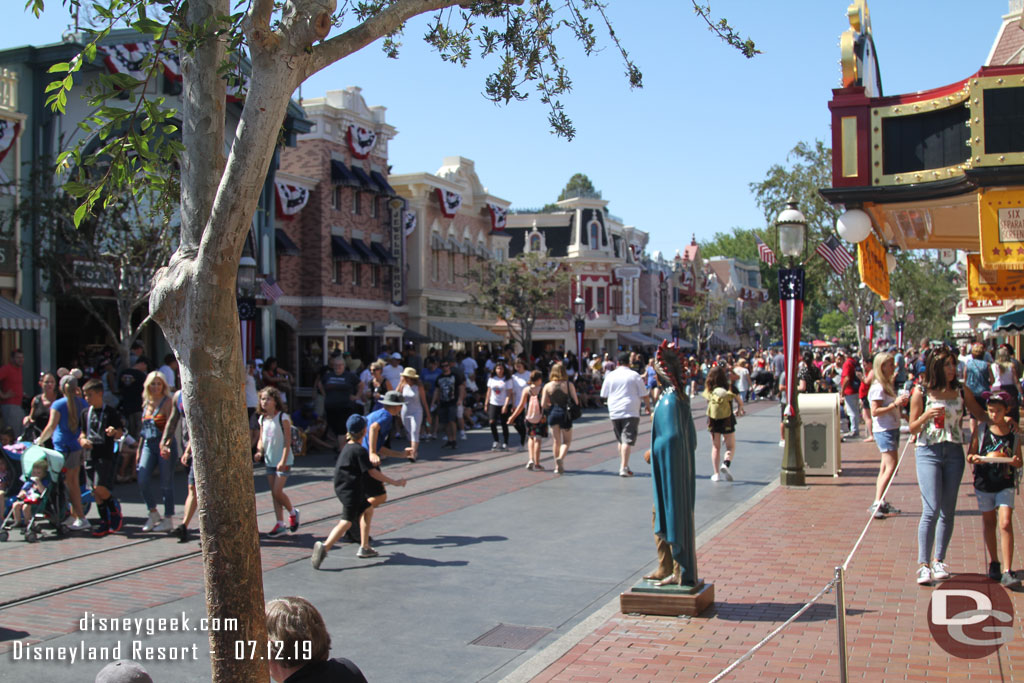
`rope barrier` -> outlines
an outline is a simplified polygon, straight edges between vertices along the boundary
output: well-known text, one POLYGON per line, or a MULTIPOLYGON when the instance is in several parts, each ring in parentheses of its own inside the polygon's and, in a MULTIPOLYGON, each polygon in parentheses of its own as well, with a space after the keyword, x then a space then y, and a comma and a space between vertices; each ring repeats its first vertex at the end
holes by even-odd
MULTIPOLYGON (((716 683, 750 658, 765 645, 798 618, 827 593, 840 581, 841 570, 845 572, 875 519, 872 510, 867 523, 843 564, 836 568, 836 576, 821 589, 818 594, 805 604, 793 615, 754 646, 712 679, 709 683, 716 683)), ((912 437, 906 443, 889 480, 879 500, 884 500, 889 489, 894 481, 909 447, 915 441, 912 437)), ((845 643, 840 644, 845 650, 845 643)))

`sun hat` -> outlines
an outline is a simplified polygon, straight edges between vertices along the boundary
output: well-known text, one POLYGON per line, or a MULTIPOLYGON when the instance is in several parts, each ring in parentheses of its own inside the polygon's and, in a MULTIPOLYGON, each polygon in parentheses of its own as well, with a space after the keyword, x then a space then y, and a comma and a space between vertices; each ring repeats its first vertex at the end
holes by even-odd
POLYGON ((419 376, 415 368, 410 366, 403 369, 400 376, 414 379, 419 379, 419 376))
POLYGON ((403 397, 399 392, 393 390, 386 392, 380 403, 385 406, 402 406, 405 402, 403 397))

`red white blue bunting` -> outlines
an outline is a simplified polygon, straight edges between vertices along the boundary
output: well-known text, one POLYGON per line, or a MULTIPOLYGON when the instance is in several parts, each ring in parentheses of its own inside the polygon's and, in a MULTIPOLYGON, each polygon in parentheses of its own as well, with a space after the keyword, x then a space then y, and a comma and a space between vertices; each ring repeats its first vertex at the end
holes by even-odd
POLYGON ((407 237, 411 235, 415 230, 417 226, 417 214, 412 211, 406 211, 404 218, 404 236, 407 237))
POLYGON ((438 198, 441 211, 445 218, 451 218, 455 216, 462 204, 462 196, 458 193, 438 188, 435 189, 438 198))
MULTIPOLYGON (((156 49, 152 40, 143 42, 99 46, 98 50, 110 72, 128 75, 138 80, 146 80, 147 61, 156 49)), ((158 58, 167 78, 178 82, 182 81, 180 58, 175 41, 169 41, 161 50, 158 58)), ((223 77, 227 82, 227 100, 234 102, 243 100, 248 90, 248 77, 236 69, 223 77)))
POLYGON ((279 213, 284 216, 291 216, 300 212, 308 202, 309 196, 309 191, 305 188, 289 185, 280 181, 275 181, 278 197, 278 201, 277 205, 279 213))
POLYGON ((353 156, 359 159, 366 159, 374 147, 377 135, 374 131, 355 125, 350 125, 346 133, 346 138, 353 156))
POLYGON ((491 203, 486 204, 490 212, 492 228, 494 230, 503 230, 506 226, 507 209, 501 207, 491 203))
POLYGON ((12 147, 20 133, 21 127, 20 122, 4 119, 0 119, 0 162, 2 162, 12 147))

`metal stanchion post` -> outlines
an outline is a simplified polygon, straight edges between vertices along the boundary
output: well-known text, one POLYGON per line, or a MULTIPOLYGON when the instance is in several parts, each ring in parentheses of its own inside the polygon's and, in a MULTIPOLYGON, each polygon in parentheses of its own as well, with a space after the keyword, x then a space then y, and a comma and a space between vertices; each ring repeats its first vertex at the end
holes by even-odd
POLYGON ((848 670, 846 635, 846 614, 844 588, 844 581, 845 573, 842 565, 835 568, 836 590, 836 612, 837 618, 838 640, 837 647, 839 656, 840 678, 840 683, 847 683, 848 677, 848 670))

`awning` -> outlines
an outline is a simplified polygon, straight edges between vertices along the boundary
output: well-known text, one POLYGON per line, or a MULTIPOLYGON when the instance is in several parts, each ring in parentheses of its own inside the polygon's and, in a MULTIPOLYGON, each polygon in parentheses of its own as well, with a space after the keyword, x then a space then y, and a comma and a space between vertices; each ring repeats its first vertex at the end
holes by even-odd
POLYGON ((0 297, 0 329, 15 330, 40 330, 48 326, 48 319, 34 312, 26 310, 11 301, 0 297))
POLYGON ((354 164, 350 169, 361 185, 366 189, 370 191, 377 192, 381 191, 375 183, 370 178, 362 168, 354 164))
POLYGON ((358 261, 363 260, 361 256, 343 237, 333 234, 331 238, 332 254, 335 260, 341 260, 358 261))
POLYGON ((360 239, 352 238, 351 243, 354 250, 364 262, 371 263, 381 263, 379 256, 372 252, 368 246, 360 239))
POLYGON ((360 182, 343 162, 336 160, 331 160, 331 173, 332 183, 351 186, 359 186, 360 182))
POLYGON ((370 176, 371 178, 385 194, 392 196, 396 196, 397 194, 395 190, 390 185, 381 173, 377 171, 371 171, 370 176))
POLYGON ((434 340, 452 342, 468 341, 473 342, 502 342, 503 338, 487 330, 467 322, 451 321, 437 321, 429 324, 430 337, 434 340))
POLYGON ((1019 332, 1024 330, 1024 307, 1015 311, 1004 314, 998 317, 993 327, 993 331, 1014 331, 1019 332))
POLYGON ((661 341, 647 335, 637 332, 624 332, 618 334, 619 345, 633 345, 647 347, 660 345, 661 341))
POLYGON ((392 265, 395 260, 389 250, 384 247, 380 242, 370 242, 370 250, 380 258, 382 264, 392 265))
POLYGON ((295 255, 299 254, 299 248, 291 239, 284 230, 280 228, 275 228, 275 243, 277 252, 291 255, 295 255))

